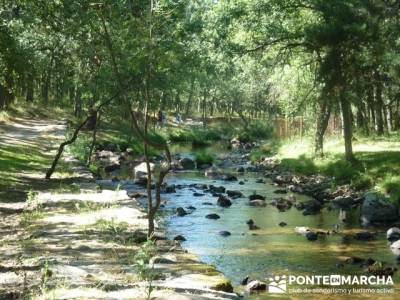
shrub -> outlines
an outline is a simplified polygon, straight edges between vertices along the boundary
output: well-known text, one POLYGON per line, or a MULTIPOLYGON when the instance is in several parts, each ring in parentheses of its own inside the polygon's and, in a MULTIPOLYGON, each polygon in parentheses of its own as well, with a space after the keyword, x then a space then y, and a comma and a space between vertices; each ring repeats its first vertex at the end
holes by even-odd
POLYGON ((280 166, 284 169, 289 171, 298 173, 306 175, 311 175, 317 172, 317 168, 314 163, 312 159, 305 157, 305 155, 301 155, 299 158, 293 159, 288 158, 284 159, 282 159, 280 166))
POLYGON ((197 164, 198 167, 205 164, 212 164, 215 158, 214 157, 211 153, 204 151, 198 151, 196 154, 195 160, 197 164))
POLYGON ((255 162, 259 161, 265 157, 270 156, 271 156, 273 152, 272 148, 269 144, 265 144, 260 147, 261 148, 255 149, 253 149, 250 154, 250 160, 254 162, 255 162))
POLYGON ((272 137, 273 133, 273 128, 270 124, 258 121, 253 121, 248 125, 247 129, 243 129, 238 133, 237 138, 242 142, 247 143, 245 142, 250 142, 257 141, 261 139, 267 139, 272 137))
POLYGON ((169 140, 172 142, 189 142, 193 141, 193 132, 190 130, 178 128, 174 129, 169 129, 169 131, 167 135, 169 140))
POLYGON ((89 136, 85 135, 80 135, 73 144, 70 145, 70 149, 72 154, 81 161, 83 162, 87 162, 89 155, 91 142, 91 138, 89 136))
POLYGON ((379 185, 381 190, 385 193, 390 195, 390 198, 392 202, 398 206, 400 206, 400 176, 397 176, 387 175, 384 179, 379 185))
POLYGON ((350 162, 343 160, 338 160, 333 162, 329 162, 325 167, 323 171, 326 175, 330 176, 335 178, 335 182, 340 184, 345 183, 350 183, 352 179, 356 177, 359 173, 356 167, 351 164, 350 162))
POLYGON ((373 179, 371 176, 364 174, 362 174, 359 176, 354 177, 351 181, 351 186, 356 190, 365 190, 371 188, 373 185, 374 184, 373 179))

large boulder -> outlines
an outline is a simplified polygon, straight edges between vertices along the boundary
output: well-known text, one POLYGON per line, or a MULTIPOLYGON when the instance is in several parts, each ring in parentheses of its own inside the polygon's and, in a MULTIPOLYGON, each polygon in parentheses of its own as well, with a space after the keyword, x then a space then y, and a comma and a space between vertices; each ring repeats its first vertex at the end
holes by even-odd
POLYGON ((192 159, 185 157, 187 158, 183 158, 179 160, 180 166, 181 164, 182 169, 186 170, 190 170, 195 169, 195 163, 192 159))
POLYGON ((399 216, 397 207, 391 203, 390 203, 388 199, 382 195, 376 192, 367 192, 364 197, 365 199, 362 205, 361 210, 361 219, 362 223, 366 225, 376 223, 389 223, 398 220, 399 216))
MULTIPOLYGON (((145 162, 140 163, 140 164, 135 166, 133 171, 134 175, 134 183, 142 186, 146 186, 147 184, 148 175, 147 172, 147 166, 145 162)), ((150 172, 153 173, 155 168, 155 164, 153 163, 149 163, 150 168, 150 172)))

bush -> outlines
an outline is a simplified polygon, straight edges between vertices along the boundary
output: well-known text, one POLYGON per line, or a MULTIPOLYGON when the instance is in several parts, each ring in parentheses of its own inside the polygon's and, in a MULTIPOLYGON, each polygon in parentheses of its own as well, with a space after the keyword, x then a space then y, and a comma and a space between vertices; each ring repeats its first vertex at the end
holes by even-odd
POLYGON ((334 177, 336 183, 341 184, 346 183, 350 183, 352 179, 358 177, 359 173, 356 167, 351 164, 350 162, 343 160, 336 160, 338 161, 331 162, 327 164, 323 170, 324 173, 329 176, 334 177))
POLYGON ((307 175, 311 175, 316 173, 317 172, 317 168, 312 159, 305 157, 305 155, 301 155, 299 158, 293 159, 288 158, 286 159, 282 159, 281 162, 280 166, 285 170, 302 174, 307 175))
POLYGON ((266 123, 258 121, 254 121, 249 124, 249 125, 247 129, 243 129, 238 133, 237 137, 241 142, 245 143, 250 142, 257 141, 261 139, 268 139, 272 137, 273 135, 273 127, 266 123))
POLYGON ((212 164, 215 158, 214 159, 214 155, 208 152, 204 151, 198 151, 196 154, 195 160, 197 164, 198 167, 205 164, 212 164))
POLYGON ((211 143, 211 141, 216 141, 222 139, 221 133, 216 128, 202 129, 195 128, 191 129, 184 129, 178 128, 176 129, 168 129, 167 138, 172 142, 192 142, 193 146, 198 147, 205 146, 209 146, 211 143))
POLYGON ((70 149, 72 154, 78 159, 81 161, 86 163, 88 160, 90 152, 91 139, 89 136, 85 135, 80 135, 73 144, 70 145, 70 149))
POLYGON ((265 144, 260 147, 261 148, 255 149, 253 149, 250 154, 250 160, 253 162, 257 162, 264 158, 264 157, 271 156, 273 152, 271 145, 265 144))
POLYGON ((356 190, 363 190, 370 189, 373 185, 374 184, 373 179, 371 176, 364 174, 359 175, 361 176, 357 176, 351 180, 351 186, 356 190))
POLYGON ((176 129, 169 129, 169 131, 167 135, 169 140, 172 142, 189 142, 193 141, 194 135, 193 137, 193 132, 190 130, 178 128, 176 129))
POLYGON ((385 193, 390 195, 390 198, 392 202, 398 206, 400 206, 400 176, 397 176, 387 175, 384 179, 379 185, 381 190, 385 193))

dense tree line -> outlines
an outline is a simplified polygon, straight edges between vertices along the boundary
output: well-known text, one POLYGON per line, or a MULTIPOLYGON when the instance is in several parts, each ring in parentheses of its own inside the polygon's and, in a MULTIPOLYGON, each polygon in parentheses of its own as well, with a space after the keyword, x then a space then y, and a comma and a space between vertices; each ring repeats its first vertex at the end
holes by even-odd
POLYGON ((108 104, 119 109, 123 117, 127 116, 127 106, 139 115, 138 124, 144 131, 147 124, 146 117, 161 109, 205 118, 218 115, 239 116, 245 121, 252 118, 292 117, 298 115, 306 116, 310 124, 315 124, 315 151, 317 155, 323 155, 323 139, 330 115, 340 115, 343 125, 347 160, 353 161, 352 142, 353 133, 382 135, 400 129, 399 53, 399 2, 394 0, 240 0, 233 1, 157 0, 136 1, 130 0, 77 1, 55 0, 2 0, 0 6, 0 109, 5 109, 15 101, 33 102, 46 106, 72 107, 76 116, 84 116, 116 93, 123 92, 108 104))

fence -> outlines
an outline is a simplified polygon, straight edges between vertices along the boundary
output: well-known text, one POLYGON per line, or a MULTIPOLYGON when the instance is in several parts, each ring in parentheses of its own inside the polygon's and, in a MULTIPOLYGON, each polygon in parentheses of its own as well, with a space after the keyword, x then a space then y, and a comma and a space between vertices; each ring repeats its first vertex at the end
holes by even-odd
MULTIPOLYGON (((306 132, 310 130, 315 129, 316 123, 309 119, 307 120, 302 116, 297 117, 289 118, 276 118, 274 121, 275 132, 278 138, 284 138, 296 136, 301 138, 304 134, 306 132)), ((328 122, 327 130, 326 131, 326 135, 336 135, 340 134, 342 130, 341 119, 337 116, 331 116, 328 122)))

